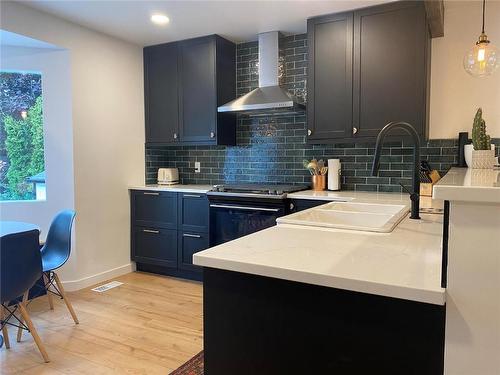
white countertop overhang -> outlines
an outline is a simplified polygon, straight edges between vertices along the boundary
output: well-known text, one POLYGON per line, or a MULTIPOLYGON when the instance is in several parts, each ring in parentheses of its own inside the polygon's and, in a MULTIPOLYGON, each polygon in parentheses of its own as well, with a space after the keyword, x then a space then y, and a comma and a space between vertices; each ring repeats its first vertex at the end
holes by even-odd
POLYGON ((384 296, 440 305, 445 304, 445 289, 441 288, 442 238, 442 215, 422 215, 422 220, 405 219, 389 234, 333 229, 323 229, 294 225, 279 225, 194 254, 194 264, 202 266, 275 278, 384 296))
POLYGON ((500 203, 500 170, 486 169, 452 168, 445 176, 434 185, 433 190, 433 198, 454 201, 463 201, 493 203, 500 203))

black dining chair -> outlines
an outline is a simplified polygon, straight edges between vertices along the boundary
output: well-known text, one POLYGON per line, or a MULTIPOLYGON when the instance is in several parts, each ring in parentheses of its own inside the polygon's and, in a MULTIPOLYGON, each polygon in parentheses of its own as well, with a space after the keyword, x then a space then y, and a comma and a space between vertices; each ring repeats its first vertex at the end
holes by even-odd
POLYGON ((42 266, 41 255, 39 249, 39 230, 28 231, 12 234, 1 237, 0 242, 0 323, 4 337, 6 348, 10 349, 9 335, 8 337, 7 325, 11 325, 30 332, 45 362, 50 362, 49 357, 26 309, 26 305, 30 288, 39 280, 42 275, 42 266), (19 310, 20 317, 16 316, 19 310))
POLYGON ((50 307, 53 310, 54 309, 52 297, 52 293, 63 299, 75 323, 79 325, 79 321, 73 308, 66 294, 62 284, 55 270, 61 267, 66 263, 70 256, 71 248, 71 235, 72 227, 76 214, 74 210, 63 210, 56 215, 50 226, 46 241, 41 250, 42 261, 44 278, 50 307))

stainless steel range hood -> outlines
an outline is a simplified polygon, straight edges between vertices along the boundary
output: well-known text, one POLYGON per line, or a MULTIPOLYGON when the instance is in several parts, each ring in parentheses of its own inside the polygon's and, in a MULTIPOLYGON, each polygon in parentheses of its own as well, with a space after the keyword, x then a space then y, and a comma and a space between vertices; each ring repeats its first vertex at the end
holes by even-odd
POLYGON ((218 107, 218 112, 236 112, 245 114, 251 116, 264 116, 282 114, 295 114, 303 112, 306 106, 295 97, 279 86, 279 32, 267 32, 259 34, 259 87, 248 93, 230 102, 218 107))

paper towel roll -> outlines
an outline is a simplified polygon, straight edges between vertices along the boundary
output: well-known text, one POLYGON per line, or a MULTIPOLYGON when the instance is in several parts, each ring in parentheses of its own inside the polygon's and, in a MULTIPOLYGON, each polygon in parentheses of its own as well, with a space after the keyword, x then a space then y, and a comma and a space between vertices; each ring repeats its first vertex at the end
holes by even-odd
POLYGON ((328 159, 328 190, 340 190, 341 188, 341 164, 340 159, 328 159))

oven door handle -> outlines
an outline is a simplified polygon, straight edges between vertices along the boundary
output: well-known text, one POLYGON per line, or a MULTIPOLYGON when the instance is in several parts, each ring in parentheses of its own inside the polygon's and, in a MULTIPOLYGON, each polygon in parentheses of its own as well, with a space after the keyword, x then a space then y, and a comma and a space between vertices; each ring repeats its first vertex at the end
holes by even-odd
POLYGON ((244 206, 226 205, 214 204, 210 204, 211 209, 212 208, 219 208, 232 209, 239 210, 258 211, 277 212, 281 210, 277 208, 252 207, 250 206, 244 206))

